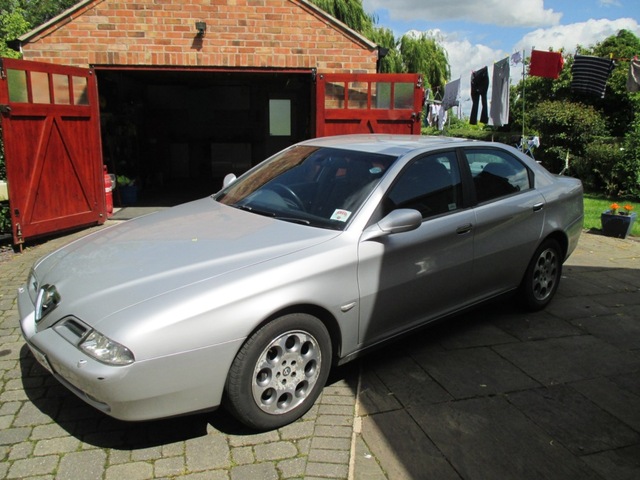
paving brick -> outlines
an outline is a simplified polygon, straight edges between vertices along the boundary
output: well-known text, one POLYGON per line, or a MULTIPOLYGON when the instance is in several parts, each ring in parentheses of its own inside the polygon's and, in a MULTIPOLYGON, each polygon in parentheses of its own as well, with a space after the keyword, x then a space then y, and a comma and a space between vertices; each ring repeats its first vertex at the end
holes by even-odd
POLYGON ((41 475, 51 474, 55 472, 59 462, 59 458, 56 456, 49 456, 45 457, 40 457, 18 460, 13 463, 9 469, 8 478, 21 478, 34 477, 41 475))
POLYGON ((307 465, 305 475, 308 476, 314 476, 327 478, 344 479, 348 478, 349 469, 348 465, 336 464, 320 463, 308 462, 307 465))
POLYGON ((77 450, 80 444, 80 441, 73 437, 69 436, 69 437, 41 440, 36 443, 33 454, 37 456, 56 454, 60 454, 72 452, 77 450))
POLYGON ((31 428, 12 428, 0 431, 0 445, 10 445, 18 443, 28 439, 31 431, 31 428))
POLYGON ((345 450, 349 450, 351 443, 351 437, 339 438, 327 437, 323 437, 317 436, 312 439, 311 449, 322 449, 345 450))
POLYGON ((299 457, 300 458, 295 458, 281 461, 277 463, 277 469, 280 473, 281 477, 285 479, 302 478, 304 477, 307 461, 307 459, 299 457))
POLYGON ((313 436, 329 437, 334 438, 351 438, 352 434, 352 427, 336 426, 317 425, 313 436))
POLYGON ((278 480, 279 475, 278 474, 275 465, 272 463, 260 463, 262 464, 257 464, 235 467, 231 469, 231 480, 246 480, 250 479, 271 480, 278 480))
POLYGON ((62 457, 56 475, 56 480, 76 480, 80 479, 87 480, 103 480, 106 466, 107 454, 101 449, 88 450, 88 451, 68 453, 62 457))
POLYGON ((255 457, 252 447, 237 447, 231 449, 231 454, 233 462, 238 465, 250 464, 255 462, 255 457))
POLYGON ((286 426, 280 429, 279 431, 281 439, 286 440, 299 439, 306 438, 312 436, 315 428, 315 423, 310 421, 299 421, 292 424, 286 426))
POLYGON ((280 460, 295 457, 298 453, 296 446, 290 442, 276 442, 260 445, 256 445, 254 448, 257 461, 260 462, 274 460, 280 460))
POLYGON ((187 441, 185 452, 187 469, 191 472, 220 468, 225 468, 231 466, 230 455, 230 450, 226 440, 221 434, 211 435, 212 434, 187 441))
POLYGON ((325 450, 315 449, 310 452, 308 459, 309 463, 330 463, 343 464, 348 465, 350 456, 350 451, 348 450, 341 451, 333 450, 325 450))
POLYGON ((154 461, 154 475, 156 478, 161 477, 171 477, 178 476, 184 473, 186 469, 185 466, 185 462, 183 457, 172 457, 168 458, 164 458, 154 461))
POLYGON ((120 480, 124 479, 131 480, 146 480, 153 477, 153 468, 152 464, 145 462, 134 462, 130 463, 108 467, 106 471, 105 480, 120 480))

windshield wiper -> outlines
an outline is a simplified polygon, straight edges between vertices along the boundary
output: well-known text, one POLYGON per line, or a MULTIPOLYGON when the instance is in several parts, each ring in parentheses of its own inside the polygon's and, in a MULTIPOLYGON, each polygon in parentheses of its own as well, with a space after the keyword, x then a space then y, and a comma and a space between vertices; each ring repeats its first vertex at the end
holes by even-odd
POLYGON ((294 223, 300 224, 308 226, 311 225, 311 221, 305 219, 293 217, 275 216, 276 219, 289 222, 294 223))
POLYGON ((274 218, 276 217, 276 214, 273 212, 262 210, 256 209, 248 205, 233 204, 232 206, 239 209, 260 215, 269 217, 274 218))

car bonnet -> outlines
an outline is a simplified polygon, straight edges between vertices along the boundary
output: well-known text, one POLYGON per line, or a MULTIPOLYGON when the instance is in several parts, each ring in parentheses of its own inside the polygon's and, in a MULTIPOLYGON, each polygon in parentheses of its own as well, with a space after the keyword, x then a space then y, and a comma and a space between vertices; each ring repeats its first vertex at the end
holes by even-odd
POLYGON ((76 315, 86 320, 98 321, 111 313, 167 292, 298 251, 326 241, 340 234, 335 231, 303 226, 257 215, 220 204, 211 198, 206 198, 117 225, 88 236, 66 246, 38 262, 35 269, 39 285, 55 285, 62 298, 56 317, 63 315, 76 315))

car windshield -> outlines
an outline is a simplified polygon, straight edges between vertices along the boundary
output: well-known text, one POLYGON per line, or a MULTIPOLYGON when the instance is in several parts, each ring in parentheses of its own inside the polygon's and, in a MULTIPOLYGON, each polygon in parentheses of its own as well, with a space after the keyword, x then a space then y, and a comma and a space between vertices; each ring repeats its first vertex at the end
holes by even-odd
POLYGON ((297 146, 282 152, 259 166, 224 189, 215 196, 216 200, 227 205, 283 220, 325 228, 343 230, 387 170, 397 157, 342 149, 307 146, 297 146))

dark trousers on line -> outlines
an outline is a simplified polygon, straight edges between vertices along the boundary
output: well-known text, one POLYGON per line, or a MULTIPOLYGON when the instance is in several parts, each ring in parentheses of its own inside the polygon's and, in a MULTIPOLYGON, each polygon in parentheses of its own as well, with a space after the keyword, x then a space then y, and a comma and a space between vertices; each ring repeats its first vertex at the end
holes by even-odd
POLYGON ((487 95, 489 84, 488 67, 484 67, 481 69, 471 74, 471 88, 472 110, 471 110, 469 123, 473 125, 477 124, 477 118, 479 103, 480 98, 482 102, 482 108, 480 116, 480 123, 488 123, 488 116, 487 95))

